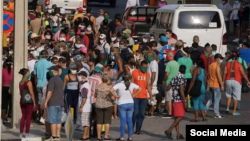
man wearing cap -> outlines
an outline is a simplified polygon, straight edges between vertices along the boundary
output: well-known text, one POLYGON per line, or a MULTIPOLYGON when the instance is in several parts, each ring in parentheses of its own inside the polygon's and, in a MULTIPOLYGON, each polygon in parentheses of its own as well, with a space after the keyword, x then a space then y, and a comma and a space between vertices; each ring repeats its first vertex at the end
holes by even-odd
POLYGON ((83 19, 84 17, 83 13, 83 9, 84 8, 80 7, 78 8, 77 9, 78 13, 74 15, 74 17, 72 21, 72 23, 74 23, 76 19, 80 18, 83 19))
POLYGON ((174 59, 176 60, 174 61, 178 61, 178 59, 182 57, 181 52, 182 51, 180 51, 183 46, 183 42, 180 40, 178 40, 175 44, 175 50, 173 51, 175 55, 174 59))
POLYGON ((102 78, 99 76, 101 76, 100 71, 101 73, 102 68, 98 66, 95 66, 94 69, 94 75, 93 75, 89 77, 88 76, 88 81, 90 85, 91 89, 91 95, 92 111, 91 120, 94 120, 93 131, 93 135, 96 136, 97 136, 97 128, 96 130, 97 125, 95 111, 95 104, 96 100, 94 96, 95 94, 95 88, 99 86, 102 82, 102 78))
POLYGON ((39 31, 41 35, 41 30, 40 32, 41 28, 42 26, 43 28, 43 23, 41 18, 41 14, 40 13, 36 13, 36 19, 32 20, 30 23, 30 28, 32 31, 32 32, 37 34, 38 35, 39 35, 39 31))
POLYGON ((150 34, 146 34, 142 36, 143 40, 143 43, 147 43, 150 42, 151 36, 150 34))
POLYGON ((224 117, 220 115, 219 108, 220 107, 219 105, 221 98, 221 91, 224 91, 224 83, 221 76, 221 70, 220 63, 223 58, 221 54, 216 54, 214 57, 215 61, 210 65, 209 66, 208 71, 209 75, 208 80, 209 78, 209 85, 210 91, 213 95, 207 102, 205 109, 207 112, 214 101, 214 118, 222 118, 224 117))
POLYGON ((160 43, 162 46, 162 47, 159 53, 158 58, 161 59, 163 58, 166 59, 166 54, 171 51, 171 48, 168 44, 168 38, 166 36, 162 36, 160 39, 160 43))
POLYGON ((128 40, 129 42, 128 46, 133 46, 135 43, 132 37, 131 36, 131 30, 129 29, 125 29, 123 32, 123 34, 124 38, 128 40))
POLYGON ((176 39, 172 37, 173 33, 172 30, 168 30, 166 31, 166 35, 168 38, 168 45, 170 45, 172 49, 173 52, 175 45, 175 43, 178 41, 176 39))
POLYGON ((103 52, 103 53, 110 54, 110 47, 109 43, 107 43, 106 39, 106 35, 105 34, 101 34, 99 37, 99 41, 101 46, 101 48, 103 52))
POLYGON ((40 106, 41 106, 42 102, 43 90, 44 83, 48 80, 46 78, 46 74, 48 70, 48 67, 49 69, 52 65, 52 63, 47 60, 48 56, 48 52, 46 50, 42 50, 44 51, 41 51, 41 58, 37 62, 34 67, 34 71, 36 87, 37 92, 38 96, 38 104, 40 109, 39 110, 40 114, 38 115, 42 116, 43 114, 43 112, 40 106))
POLYGON ((105 10, 101 9, 99 11, 99 15, 96 19, 97 29, 98 31, 100 27, 102 22, 103 22, 104 18, 104 11, 105 10))
POLYGON ((44 106, 48 109, 48 120, 51 126, 51 131, 52 135, 50 139, 46 140, 47 141, 61 140, 60 139, 61 128, 62 118, 62 108, 64 105, 64 92, 62 88, 63 88, 63 81, 60 79, 59 74, 59 67, 57 66, 53 66, 48 69, 49 70, 49 74, 51 78, 48 83, 47 94, 44 106))

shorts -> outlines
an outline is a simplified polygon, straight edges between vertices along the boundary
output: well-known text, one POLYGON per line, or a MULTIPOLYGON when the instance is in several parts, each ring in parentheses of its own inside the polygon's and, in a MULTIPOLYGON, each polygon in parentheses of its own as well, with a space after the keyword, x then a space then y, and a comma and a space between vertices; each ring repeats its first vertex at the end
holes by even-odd
POLYGON ((178 102, 173 102, 172 105, 172 116, 175 117, 184 117, 185 116, 185 112, 184 105, 182 101, 178 102))
POLYGON ((113 105, 112 107, 104 108, 96 108, 95 111, 96 109, 96 114, 97 124, 111 124, 111 120, 113 112, 113 108, 114 110, 113 105))
POLYGON ((157 84, 157 88, 159 92, 159 94, 157 94, 157 98, 161 96, 161 97, 165 97, 166 87, 166 85, 164 84, 157 84))
POLYGON ((240 101, 241 99, 241 91, 242 85, 238 82, 234 80, 226 80, 226 88, 225 86, 226 90, 226 94, 227 98, 229 98, 233 97, 234 100, 236 100, 240 101))
POLYGON ((90 112, 84 112, 82 113, 81 114, 81 125, 84 127, 90 127, 90 120, 91 116, 90 118, 91 114, 90 112))
POLYGON ((165 92, 165 101, 170 102, 168 101, 172 101, 172 89, 170 89, 170 90, 165 92))
POLYGON ((43 94, 43 87, 36 87, 37 93, 38 98, 37 96, 38 99, 38 104, 41 105, 42 104, 43 94))
POLYGON ((153 97, 153 101, 151 102, 149 97, 148 101, 148 104, 152 106, 155 106, 157 104, 156 95, 153 95, 155 96, 151 96, 153 97))
POLYGON ((61 124, 62 122, 62 106, 49 106, 48 111, 48 120, 50 124, 61 124))
POLYGON ((239 27, 239 21, 237 20, 233 20, 234 27, 239 27))

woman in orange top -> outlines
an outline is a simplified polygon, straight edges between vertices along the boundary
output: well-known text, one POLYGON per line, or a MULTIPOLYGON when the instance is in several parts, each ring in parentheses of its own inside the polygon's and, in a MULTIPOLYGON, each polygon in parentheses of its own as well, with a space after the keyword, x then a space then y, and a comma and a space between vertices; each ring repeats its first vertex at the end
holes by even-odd
POLYGON ((14 0, 10 0, 9 2, 9 6, 8 6, 11 12, 14 12, 14 6, 15 8, 14 4, 14 0))
MULTIPOLYGON (((143 122, 145 114, 146 107, 148 102, 148 92, 150 96, 150 101, 153 101, 152 97, 151 88, 149 84, 149 77, 150 75, 148 71, 147 73, 148 63, 148 62, 144 60, 144 61, 141 62, 141 66, 140 69, 134 70, 132 73, 132 78, 131 82, 132 82, 139 86, 142 90, 134 99, 134 113, 133 120, 133 124, 134 126, 136 122, 136 130, 135 134, 141 134, 141 129, 143 122)), ((134 91, 134 95, 136 92, 137 91, 134 91)))

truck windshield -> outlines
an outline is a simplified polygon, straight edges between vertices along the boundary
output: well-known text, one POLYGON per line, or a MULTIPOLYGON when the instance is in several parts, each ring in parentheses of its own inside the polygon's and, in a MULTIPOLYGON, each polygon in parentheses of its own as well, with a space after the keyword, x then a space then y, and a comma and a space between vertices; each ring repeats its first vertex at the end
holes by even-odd
POLYGON ((180 12, 179 14, 178 27, 181 29, 203 29, 212 28, 210 29, 216 28, 220 28, 221 26, 221 20, 218 12, 214 11, 188 11, 184 12, 180 12))

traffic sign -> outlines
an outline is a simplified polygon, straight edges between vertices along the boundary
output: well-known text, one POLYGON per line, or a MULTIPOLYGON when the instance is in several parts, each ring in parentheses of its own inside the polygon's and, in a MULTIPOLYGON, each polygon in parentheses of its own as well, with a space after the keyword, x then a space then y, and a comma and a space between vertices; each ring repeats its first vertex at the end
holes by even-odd
POLYGON ((13 31, 14 25, 14 14, 13 13, 8 11, 4 11, 3 14, 3 33, 9 33, 13 31))

